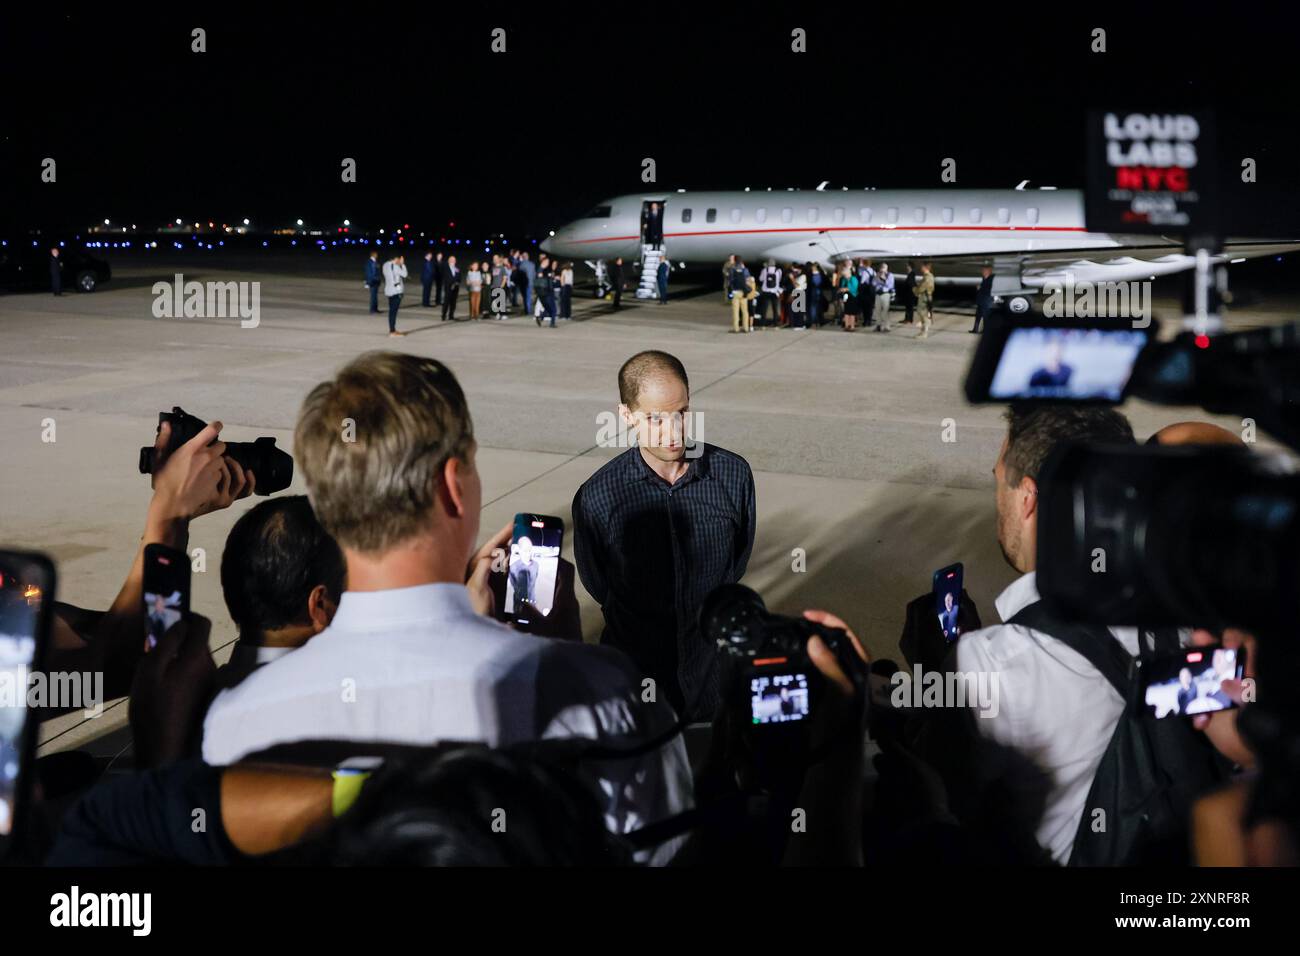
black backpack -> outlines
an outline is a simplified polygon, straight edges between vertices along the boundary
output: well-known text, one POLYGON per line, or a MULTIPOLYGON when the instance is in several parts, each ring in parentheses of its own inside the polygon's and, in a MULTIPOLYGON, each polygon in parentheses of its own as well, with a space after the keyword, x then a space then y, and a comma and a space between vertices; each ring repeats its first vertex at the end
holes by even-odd
MULTIPOLYGON (((1180 717, 1155 718, 1141 698, 1140 660, 1150 659, 1143 633, 1139 630, 1140 659, 1134 659, 1106 627, 1061 621, 1037 601, 1013 616, 1007 623, 1025 626, 1054 638, 1084 656, 1115 688, 1126 703, 1091 785, 1068 862, 1070 866, 1124 866, 1144 864, 1185 865, 1188 861, 1188 828, 1192 801, 1226 778, 1226 766, 1205 738, 1180 717)), ((1171 628, 1150 632, 1156 653, 1171 653, 1180 649, 1177 634, 1171 628)))

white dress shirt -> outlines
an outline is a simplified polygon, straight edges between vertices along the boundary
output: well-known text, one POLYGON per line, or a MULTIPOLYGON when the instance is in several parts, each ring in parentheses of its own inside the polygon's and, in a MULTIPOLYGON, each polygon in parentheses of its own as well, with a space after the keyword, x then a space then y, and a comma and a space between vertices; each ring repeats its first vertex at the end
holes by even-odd
MULTIPOLYGON (((958 671, 995 674, 998 682, 998 707, 995 716, 977 716, 974 722, 982 736, 1021 752, 1049 777, 1050 785, 1044 815, 1036 831, 1037 840, 1059 864, 1067 863, 1093 779, 1125 705, 1108 680, 1081 655, 1054 638, 1022 626, 1002 624, 963 634, 956 648, 958 671)), ((1026 573, 1011 584, 996 598, 997 611, 1004 622, 1039 598, 1035 573, 1026 573)), ((1137 631, 1132 626, 1109 629, 1131 655, 1138 654, 1137 631)))
MULTIPOLYGON (((257 669, 242 683, 217 695, 204 721, 203 758, 211 765, 225 765, 277 744, 311 740, 346 740, 421 745, 446 741, 478 742, 499 746, 551 737, 589 737, 613 747, 631 747, 665 731, 676 719, 669 704, 642 702, 640 680, 627 657, 610 648, 542 638, 517 632, 474 611, 464 586, 448 583, 372 592, 345 591, 330 626, 297 650, 257 669)), ((689 808, 693 784, 680 734, 658 750, 637 758, 591 763, 591 782, 603 799, 607 825, 615 832, 625 833, 689 808)), ((654 853, 653 862, 665 862, 681 841, 675 841, 654 853)))

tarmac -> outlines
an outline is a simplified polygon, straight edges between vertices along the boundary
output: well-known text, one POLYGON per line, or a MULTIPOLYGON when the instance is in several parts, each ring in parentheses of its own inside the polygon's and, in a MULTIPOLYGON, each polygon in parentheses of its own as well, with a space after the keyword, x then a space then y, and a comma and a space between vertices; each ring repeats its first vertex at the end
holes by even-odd
MULTIPOLYGON (((897 646, 907 601, 929 590, 932 570, 959 560, 966 565, 966 586, 987 623, 997 619, 993 599, 1014 577, 996 543, 992 471, 1004 433, 1001 406, 969 406, 961 389, 973 346, 970 302, 942 300, 930 338, 921 342, 896 309, 893 333, 774 330, 730 335, 730 310, 713 287, 677 290, 667 306, 624 296, 621 311, 591 298, 575 298, 574 319, 550 330, 517 313, 507 320, 441 322, 437 308, 421 308, 418 281, 410 282, 398 323, 408 337, 387 338, 386 315, 369 315, 359 265, 345 276, 285 258, 217 265, 159 258, 114 261, 114 280, 92 294, 0 296, 0 545, 47 552, 58 564, 59 599, 87 608, 106 608, 119 590, 139 540, 151 489, 136 467, 138 448, 151 443, 159 411, 178 405, 206 420, 221 419, 227 441, 270 435, 292 453, 292 426, 306 392, 356 355, 371 349, 395 349, 436 357, 454 370, 470 399, 484 489, 481 534, 485 540, 521 510, 558 515, 569 525, 573 493, 604 461, 623 450, 600 445, 601 418, 617 409, 616 371, 626 358, 647 347, 668 350, 685 362, 703 439, 743 455, 754 469, 757 488, 757 536, 745 579, 778 613, 823 607, 845 618, 873 655, 901 658, 897 646), (243 329, 238 318, 154 318, 152 285, 181 271, 187 280, 260 281, 260 323, 243 329)), ((193 577, 192 609, 213 619, 211 646, 220 663, 237 637, 220 596, 219 565, 226 534, 255 498, 193 522, 189 548, 204 548, 207 570, 193 577)), ((82 746, 107 757, 120 751, 128 708, 118 700, 93 719, 78 712, 41 725, 42 753, 82 746)), ((1167 423, 1196 417, 1239 430, 1242 423, 1200 411, 1127 404, 1139 440, 1167 423)), ((1276 297, 1234 314, 1232 328, 1276 323, 1293 316, 1294 297, 1276 297)), ((580 587, 585 637, 596 641, 602 625, 600 610, 580 587)), ((1156 286, 1156 314, 1174 312, 1176 283, 1156 286)), ((306 491, 298 474, 288 492, 306 491)))

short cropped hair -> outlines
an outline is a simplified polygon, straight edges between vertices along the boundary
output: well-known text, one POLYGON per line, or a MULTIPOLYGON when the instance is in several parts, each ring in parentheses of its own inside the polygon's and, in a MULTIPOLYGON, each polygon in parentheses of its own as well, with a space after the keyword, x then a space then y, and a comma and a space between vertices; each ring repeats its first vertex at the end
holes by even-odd
POLYGON ((465 395, 451 370, 432 358, 378 350, 361 355, 309 393, 300 412, 295 434, 295 448, 318 519, 343 547, 366 553, 380 553, 419 533, 434 502, 442 469, 452 457, 467 462, 474 440, 472 423, 465 395))
POLYGON ((269 630, 307 621, 308 597, 321 584, 336 605, 344 591, 346 572, 344 556, 336 543, 319 523, 306 496, 296 495, 268 499, 240 516, 227 538, 221 562, 220 577, 226 606, 241 635, 250 640, 269 630))
POLYGON ((1005 480, 1015 488, 1026 475, 1037 482, 1043 463, 1061 442, 1072 441, 1118 444, 1136 444, 1131 426, 1124 414, 1106 406, 1042 405, 1013 405, 1004 413, 1008 424, 1008 442, 1004 460, 1005 480))
POLYGON ((689 390, 689 383, 687 373, 681 361, 671 354, 657 350, 647 350, 636 354, 625 362, 618 373, 618 384, 621 403, 634 410, 636 402, 647 381, 666 374, 675 377, 689 390))

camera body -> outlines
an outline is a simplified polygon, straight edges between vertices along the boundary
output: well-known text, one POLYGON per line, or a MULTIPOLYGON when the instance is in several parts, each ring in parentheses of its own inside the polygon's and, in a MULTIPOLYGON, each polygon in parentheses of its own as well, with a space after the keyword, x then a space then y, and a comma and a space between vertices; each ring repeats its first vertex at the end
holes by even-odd
POLYGON ((1267 633, 1286 630, 1294 617, 1295 596, 1300 586, 1300 555, 1294 545, 1300 533, 1300 479, 1280 456, 1268 457, 1235 446, 1110 446, 1069 444, 1057 449, 1044 465, 1039 483, 1038 586, 1044 597, 1065 608, 1072 617, 1101 623, 1151 626, 1244 627, 1267 633))
POLYGON ((809 620, 770 613, 758 593, 740 584, 727 584, 712 591, 701 608, 700 629, 702 636, 717 647, 722 669, 721 686, 729 718, 745 740, 761 774, 777 778, 784 768, 810 763, 809 729, 825 695, 825 679, 807 655, 807 641, 813 636, 821 637, 853 684, 859 698, 865 700, 866 668, 844 630, 827 627, 809 620))
MULTIPOLYGON (((251 442, 227 442, 225 454, 244 469, 252 471, 256 479, 256 495, 268 495, 282 491, 291 483, 293 474, 293 461, 290 455, 276 447, 274 437, 262 436, 251 442)), ((171 426, 168 443, 165 449, 164 459, 207 427, 207 422, 187 413, 177 405, 169 412, 159 412, 159 430, 165 422, 171 426)), ((140 474, 153 474, 157 463, 157 450, 152 445, 140 448, 139 459, 140 474)))

